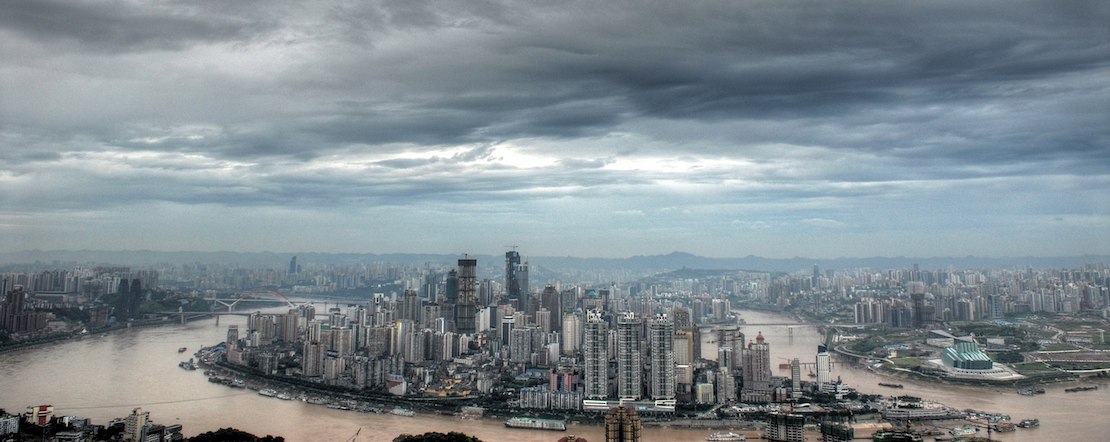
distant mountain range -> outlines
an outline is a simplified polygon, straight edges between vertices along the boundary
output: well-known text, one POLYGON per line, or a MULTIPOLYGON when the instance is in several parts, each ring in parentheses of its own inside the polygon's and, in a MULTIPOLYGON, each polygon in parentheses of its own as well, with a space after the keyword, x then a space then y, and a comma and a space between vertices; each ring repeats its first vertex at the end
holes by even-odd
MULTIPOLYGON (((923 270, 953 268, 1079 268, 1092 263, 1110 263, 1110 255, 1091 255, 1060 257, 934 257, 926 258, 904 257, 878 257, 821 259, 797 257, 781 259, 752 256, 729 258, 704 257, 682 252, 674 252, 666 255, 635 256, 624 258, 587 258, 575 257, 523 256, 536 270, 555 273, 569 273, 596 270, 622 270, 639 273, 665 272, 683 268, 700 269, 732 269, 781 272, 804 271, 816 266, 822 269, 863 268, 885 269, 908 268, 916 264, 923 270)), ((185 263, 217 264, 284 268, 294 255, 301 264, 352 264, 383 262, 412 265, 452 265, 462 255, 434 254, 370 254, 291 252, 211 252, 177 251, 173 252, 142 250, 118 251, 89 250, 67 251, 32 251, 0 252, 0 270, 25 265, 67 267, 92 264, 152 267, 160 263, 179 265, 185 263)), ((469 255, 478 259, 480 266, 493 269, 504 265, 504 256, 469 255)))

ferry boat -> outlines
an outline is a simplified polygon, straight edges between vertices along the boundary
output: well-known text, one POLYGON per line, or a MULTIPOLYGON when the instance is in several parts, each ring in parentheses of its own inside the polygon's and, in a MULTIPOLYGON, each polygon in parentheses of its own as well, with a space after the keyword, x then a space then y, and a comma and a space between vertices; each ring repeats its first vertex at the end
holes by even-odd
POLYGON ((1016 425, 1020 428, 1028 429, 1029 428, 1035 428, 1039 427, 1039 419, 1034 418, 1032 419, 1023 419, 1020 423, 1016 425))
POLYGON ((391 412, 391 414, 400 416, 411 417, 416 415, 415 411, 399 407, 395 407, 391 412))
POLYGON ((893 388, 897 388, 899 389, 904 388, 904 384, 884 383, 881 382, 877 384, 880 386, 893 388))
POLYGON ((707 441, 746 441, 746 436, 731 432, 725 433, 717 432, 709 435, 704 439, 707 441))
POLYGON ((1096 390, 1098 389, 1098 385, 1092 385, 1090 386, 1086 386, 1067 388, 1063 391, 1068 392, 1076 392, 1096 390))
POLYGON ((505 427, 516 428, 535 429, 559 431, 565 431, 566 429, 565 421, 557 420, 531 418, 529 417, 514 417, 505 422, 505 427))
POLYGON ((258 394, 267 397, 275 397, 279 394, 276 390, 270 389, 263 389, 258 391, 258 394))

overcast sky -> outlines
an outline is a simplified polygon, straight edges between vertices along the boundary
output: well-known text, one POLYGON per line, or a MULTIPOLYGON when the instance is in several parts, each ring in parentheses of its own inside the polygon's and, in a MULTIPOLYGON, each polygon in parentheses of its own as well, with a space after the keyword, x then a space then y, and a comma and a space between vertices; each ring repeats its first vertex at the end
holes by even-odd
POLYGON ((248 1, 117 2, 13 1, 0 5, 0 248, 365 252, 498 253, 515 244, 524 255, 622 256, 685 251, 706 256, 1050 256, 1110 253, 1110 1, 803 2, 783 1, 388 1, 384 2, 248 1))

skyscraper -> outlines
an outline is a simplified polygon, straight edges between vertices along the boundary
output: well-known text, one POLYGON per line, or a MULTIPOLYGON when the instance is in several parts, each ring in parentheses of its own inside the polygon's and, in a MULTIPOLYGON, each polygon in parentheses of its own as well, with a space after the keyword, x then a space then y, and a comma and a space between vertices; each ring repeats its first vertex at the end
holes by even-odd
POLYGON ((476 273, 477 259, 472 259, 465 256, 458 260, 458 302, 455 308, 455 326, 458 333, 463 334, 474 334, 476 330, 477 297, 476 292, 477 286, 476 273))
POLYGON ((771 365, 769 347, 760 331, 757 335, 755 342, 750 342, 743 356, 743 384, 740 401, 745 402, 757 403, 770 401, 771 383, 771 365))
POLYGON ((288 272, 288 274, 294 274, 298 273, 298 269, 296 261, 296 256, 293 256, 290 261, 288 272))
POLYGON ((520 289, 517 283, 516 272, 521 262, 520 254, 515 250, 513 250, 505 253, 506 260, 505 277, 505 293, 507 298, 515 300, 519 299, 520 293, 520 289))
POLYGON ((620 399, 640 399, 642 395, 642 364, 641 341, 642 321, 636 318, 635 314, 631 312, 624 312, 618 321, 617 328, 617 379, 618 395, 620 399))
POLYGON ((622 406, 618 406, 609 409, 605 416, 606 436, 606 442, 639 442, 641 439, 642 426, 641 421, 635 409, 622 406))
POLYGON ((585 397, 589 399, 605 399, 608 395, 608 326, 600 311, 592 310, 586 313, 586 322, 584 332, 583 354, 584 358, 584 375, 585 397))
POLYGON ((823 388, 832 382, 831 377, 830 355, 825 345, 819 345, 816 357, 816 366, 817 376, 816 380, 818 384, 819 388, 823 388))
POLYGON ((657 314, 650 327, 651 365, 650 374, 651 398, 656 400, 674 399, 676 390, 675 374, 674 323, 664 314, 657 314))

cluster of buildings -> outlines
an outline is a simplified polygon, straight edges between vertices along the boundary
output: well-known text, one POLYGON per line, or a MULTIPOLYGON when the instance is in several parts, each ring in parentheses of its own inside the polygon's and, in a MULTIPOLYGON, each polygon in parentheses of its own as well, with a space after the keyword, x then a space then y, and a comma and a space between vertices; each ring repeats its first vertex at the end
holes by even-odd
POLYGON ((140 408, 136 408, 127 416, 113 420, 107 425, 93 425, 89 419, 72 416, 56 416, 52 405, 29 406, 26 412, 19 415, 12 415, 0 410, 0 439, 8 439, 19 440, 21 432, 48 440, 62 442, 83 442, 93 440, 116 440, 126 442, 173 442, 183 440, 181 424, 165 425, 156 424, 150 420, 149 412, 145 412, 140 408))
MULTIPOLYGON (((516 251, 506 253, 504 285, 476 280, 477 259, 463 257, 440 281, 423 280, 423 289, 409 288, 399 295, 376 294, 368 304, 336 306, 324 312, 305 304, 281 314, 251 314, 246 330, 231 325, 223 352, 227 361, 272 374, 292 376, 332 385, 430 397, 475 396, 493 391, 511 395, 510 406, 540 409, 603 411, 623 405, 645 412, 673 413, 677 404, 762 403, 793 400, 802 396, 801 364, 795 359, 791 380, 772 376, 771 344, 760 334, 748 340, 729 311, 731 305, 724 294, 692 296, 656 291, 636 297, 627 292, 615 294, 611 287, 563 287, 548 284, 541 290, 529 290, 527 265, 516 251), (703 357, 702 342, 716 343, 716 354, 703 357)), ((831 378, 828 352, 821 349, 815 360, 820 391, 836 393, 840 384, 831 378)))

